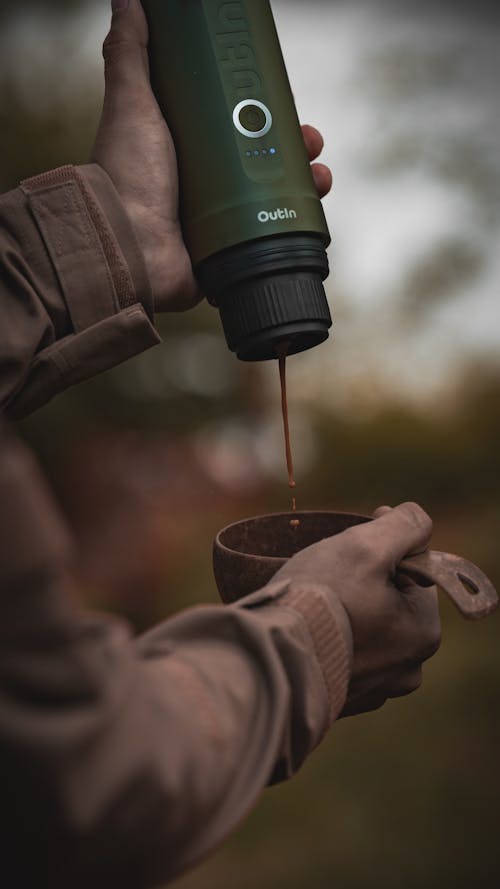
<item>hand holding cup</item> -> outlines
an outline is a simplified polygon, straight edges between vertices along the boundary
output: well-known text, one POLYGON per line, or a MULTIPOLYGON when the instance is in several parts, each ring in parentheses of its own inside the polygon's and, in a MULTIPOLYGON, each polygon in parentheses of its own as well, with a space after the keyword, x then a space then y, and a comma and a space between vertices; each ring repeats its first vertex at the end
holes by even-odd
POLYGON ((428 550, 433 522, 417 504, 405 503, 392 510, 385 508, 377 511, 377 518, 337 512, 297 513, 298 525, 291 525, 292 514, 270 515, 242 521, 223 529, 218 535, 214 547, 214 569, 219 591, 224 601, 233 601, 262 587, 272 579, 285 579, 304 588, 307 584, 322 585, 347 617, 353 640, 353 668, 348 700, 343 715, 375 709, 388 698, 407 694, 421 685, 421 664, 438 650, 441 634, 435 582, 446 590, 466 617, 481 617, 491 612, 497 604, 496 593, 488 579, 472 564, 458 557, 428 550))

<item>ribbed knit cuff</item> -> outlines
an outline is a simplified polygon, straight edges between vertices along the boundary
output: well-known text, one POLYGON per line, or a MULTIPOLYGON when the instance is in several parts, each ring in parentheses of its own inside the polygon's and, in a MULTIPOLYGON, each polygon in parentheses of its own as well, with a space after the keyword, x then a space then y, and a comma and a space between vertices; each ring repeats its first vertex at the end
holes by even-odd
POLYGON ((252 608, 267 606, 285 607, 299 614, 308 631, 316 658, 324 681, 328 699, 328 712, 322 735, 326 732, 341 712, 347 699, 348 688, 352 673, 353 653, 353 640, 351 626, 347 613, 339 600, 328 586, 281 578, 276 580, 272 579, 267 585, 254 593, 238 601, 237 605, 252 608))
POLYGON ((351 676, 353 653, 353 642, 349 619, 343 607, 328 588, 320 585, 290 582, 286 591, 280 598, 280 604, 290 607, 299 612, 306 623, 313 642, 315 653, 323 675, 328 694, 330 725, 334 722, 344 706, 347 696, 348 687, 351 676))

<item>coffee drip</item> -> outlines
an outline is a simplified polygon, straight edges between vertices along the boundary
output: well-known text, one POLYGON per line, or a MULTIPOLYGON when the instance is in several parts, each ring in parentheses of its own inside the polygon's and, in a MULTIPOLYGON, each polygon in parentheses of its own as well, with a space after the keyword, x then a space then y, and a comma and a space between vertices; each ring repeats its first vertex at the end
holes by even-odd
MULTIPOLYGON (((289 341, 281 344, 278 351, 280 380, 281 388, 281 399, 283 423, 285 442, 285 448, 286 462, 288 474, 288 485, 292 490, 296 488, 296 483, 294 475, 293 457, 291 446, 287 392, 286 377, 286 360, 289 348, 289 341)), ((297 528, 301 525, 299 519, 295 518, 290 521, 291 526, 297 528)), ((292 511, 296 512, 297 508, 296 497, 292 496, 292 511)))

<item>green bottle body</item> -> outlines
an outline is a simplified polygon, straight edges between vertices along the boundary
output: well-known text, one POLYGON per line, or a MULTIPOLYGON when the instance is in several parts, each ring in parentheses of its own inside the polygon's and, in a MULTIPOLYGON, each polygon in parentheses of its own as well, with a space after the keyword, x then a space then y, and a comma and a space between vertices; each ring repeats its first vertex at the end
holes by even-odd
MULTIPOLYGON (((313 303, 318 296, 317 278, 324 279, 329 272, 325 254, 330 238, 321 203, 317 195, 276 30, 269 0, 241 0, 235 3, 218 0, 142 0, 150 28, 150 55, 152 84, 161 109, 173 135, 179 165, 180 207, 184 235, 195 270, 211 301, 223 311, 236 292, 236 301, 245 299, 244 315, 252 299, 253 281, 259 292, 258 300, 267 304, 270 296, 261 292, 264 281, 271 282, 280 304, 288 297, 280 291, 281 275, 315 278, 313 303), (240 292, 242 283, 247 286, 243 297, 240 292)), ((271 345, 253 354, 251 347, 240 349, 229 343, 242 358, 274 357, 271 345)), ((271 316, 267 311, 247 323, 263 326, 263 335, 276 314, 271 305, 271 316)), ((268 340, 285 338, 283 308, 279 308, 276 328, 268 340)), ((297 338, 290 351, 308 347, 307 336, 302 345, 297 338)))

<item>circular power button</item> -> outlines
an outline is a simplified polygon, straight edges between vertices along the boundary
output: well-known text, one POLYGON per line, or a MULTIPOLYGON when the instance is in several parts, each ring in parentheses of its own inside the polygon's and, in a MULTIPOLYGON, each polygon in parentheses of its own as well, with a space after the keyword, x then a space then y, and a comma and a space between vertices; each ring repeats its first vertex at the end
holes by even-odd
POLYGON ((248 99, 239 103, 235 108, 233 114, 233 121, 236 128, 242 135, 248 138, 260 138, 266 135, 270 130, 273 124, 273 120, 271 112, 262 102, 256 100, 248 99))

